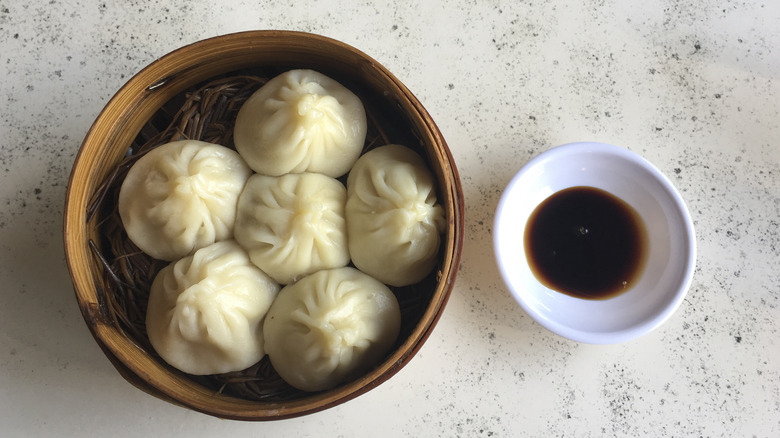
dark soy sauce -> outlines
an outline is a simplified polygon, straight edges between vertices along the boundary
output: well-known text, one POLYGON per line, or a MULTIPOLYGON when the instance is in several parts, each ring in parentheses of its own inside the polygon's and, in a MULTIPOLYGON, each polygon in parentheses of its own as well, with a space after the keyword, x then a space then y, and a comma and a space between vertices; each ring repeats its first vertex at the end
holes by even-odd
POLYGON ((644 223, 635 210, 622 200, 603 190, 591 187, 580 186, 566 189, 554 194, 542 202, 530 216, 524 235, 525 252, 533 273, 546 287, 571 296, 587 299, 606 299, 617 295, 631 288, 639 278, 645 264, 648 244, 644 223))

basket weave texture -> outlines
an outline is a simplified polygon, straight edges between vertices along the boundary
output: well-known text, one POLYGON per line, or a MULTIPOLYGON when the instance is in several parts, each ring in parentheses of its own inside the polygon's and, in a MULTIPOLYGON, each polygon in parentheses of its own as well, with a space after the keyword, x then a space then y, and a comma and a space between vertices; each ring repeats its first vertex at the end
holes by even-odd
POLYGON ((169 54, 138 73, 109 102, 86 137, 73 168, 67 196, 64 232, 66 255, 81 311, 96 341, 123 377, 139 388, 164 400, 219 417, 246 420, 270 420, 304 415, 343 403, 377 386, 398 371, 414 356, 432 331, 449 297, 459 262, 463 233, 463 201, 458 174, 444 140, 429 115, 414 97, 396 78, 368 56, 340 42, 310 34, 276 31, 256 31, 222 36, 190 45, 169 54), (401 304, 402 326, 399 338, 386 360, 365 375, 326 392, 306 393, 290 387, 278 376, 267 357, 253 367, 239 372, 210 376, 190 376, 165 364, 153 350, 146 335, 145 314, 149 288, 156 273, 168 263, 146 256, 127 238, 117 211, 118 191, 128 170, 140 156, 157 146, 178 139, 195 139, 232 147, 233 121, 244 100, 273 76, 293 68, 312 68, 332 77, 359 95, 367 111, 368 130, 365 150, 390 143, 404 144, 416 150, 428 164, 438 183, 437 195, 448 217, 437 267, 425 280, 412 286, 392 289, 401 304))

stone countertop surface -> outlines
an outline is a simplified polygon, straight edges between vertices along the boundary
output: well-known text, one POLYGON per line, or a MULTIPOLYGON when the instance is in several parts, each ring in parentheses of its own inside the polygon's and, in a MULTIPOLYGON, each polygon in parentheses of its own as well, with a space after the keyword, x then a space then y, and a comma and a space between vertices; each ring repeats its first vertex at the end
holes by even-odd
POLYGON ((549 1, 452 0, 369 2, 280 2, 179 0, 106 2, 56 0, 0 1, 0 130, 0 422, 3 436, 203 436, 344 437, 371 436, 534 437, 780 437, 780 25, 780 3, 766 0, 748 1, 599 0, 549 1), (94 342, 78 310, 64 258, 61 229, 65 193, 73 160, 89 127, 109 98, 134 74, 155 59, 179 47, 212 36, 253 29, 287 29, 317 33, 349 43, 382 63, 414 92, 440 126, 460 170, 466 206, 466 231, 460 272, 443 316, 419 354, 393 378, 359 398, 314 415, 267 424, 220 420, 160 401, 131 386, 117 373, 94 342), (493 257, 491 229, 498 198, 515 172, 532 157, 554 146, 584 139, 616 144, 641 154, 671 178, 689 206, 697 232, 698 257, 694 280, 681 307, 663 326, 637 340, 603 347, 573 342, 546 331, 523 312, 502 284, 493 257))

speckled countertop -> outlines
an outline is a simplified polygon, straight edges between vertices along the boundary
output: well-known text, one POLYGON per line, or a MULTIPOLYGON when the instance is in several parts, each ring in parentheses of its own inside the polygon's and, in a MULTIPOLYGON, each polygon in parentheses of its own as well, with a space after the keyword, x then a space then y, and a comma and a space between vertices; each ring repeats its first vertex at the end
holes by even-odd
POLYGON ((507 1, 483 0, 359 2, 160 1, 95 2, 58 0, 0 1, 0 202, 0 422, 3 436, 296 436, 370 436, 697 437, 780 437, 780 124, 780 3, 775 1, 647 0, 507 1), (180 46, 211 36, 251 29, 292 29, 317 33, 344 41, 371 55, 399 77, 421 100, 442 129, 461 172, 467 217, 462 266, 448 306, 432 336, 411 363, 389 381, 357 399, 330 410, 302 418, 262 424, 220 420, 159 401, 125 383, 94 343, 78 310, 65 265, 61 233, 63 201, 70 169, 84 135, 105 103, 127 79, 151 61, 180 46), (642 338, 620 345, 595 346, 568 341, 541 328, 519 309, 501 283, 493 258, 491 232, 494 211, 503 187, 524 162, 552 146, 582 139, 619 144, 643 155, 670 177, 687 201, 696 225, 699 251, 695 279, 683 304, 666 324, 642 338))

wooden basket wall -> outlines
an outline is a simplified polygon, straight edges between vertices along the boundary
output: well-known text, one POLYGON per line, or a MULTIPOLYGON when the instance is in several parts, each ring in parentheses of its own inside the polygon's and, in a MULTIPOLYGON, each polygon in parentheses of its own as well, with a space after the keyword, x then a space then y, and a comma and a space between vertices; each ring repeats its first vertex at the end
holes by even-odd
POLYGON ((254 31, 227 35, 206 40, 178 49, 148 66, 132 78, 109 102, 88 132, 74 164, 67 192, 64 227, 65 252, 77 300, 86 322, 98 344, 124 378, 142 390, 167 401, 218 417, 245 420, 266 420, 286 418, 312 413, 345 402, 375 387, 396 373, 414 356, 434 328, 451 292, 462 249, 464 204, 458 173, 446 143, 432 119, 420 103, 402 83, 377 62, 348 45, 317 35, 283 31, 254 31), (384 139, 414 148, 422 155, 437 178, 439 201, 445 209, 448 221, 436 271, 412 292, 422 294, 427 302, 412 318, 406 317, 404 333, 395 348, 384 362, 360 378, 331 390, 312 394, 299 392, 287 397, 252 398, 225 392, 167 366, 148 346, 148 342, 126 328, 112 305, 112 280, 98 254, 109 252, 105 229, 107 210, 91 211, 99 191, 131 149, 154 134, 148 134, 152 122, 172 118, 161 114, 182 101, 187 93, 215 79, 247 74, 273 75, 293 68, 311 68, 334 78, 354 91, 363 101, 375 130, 384 139))

